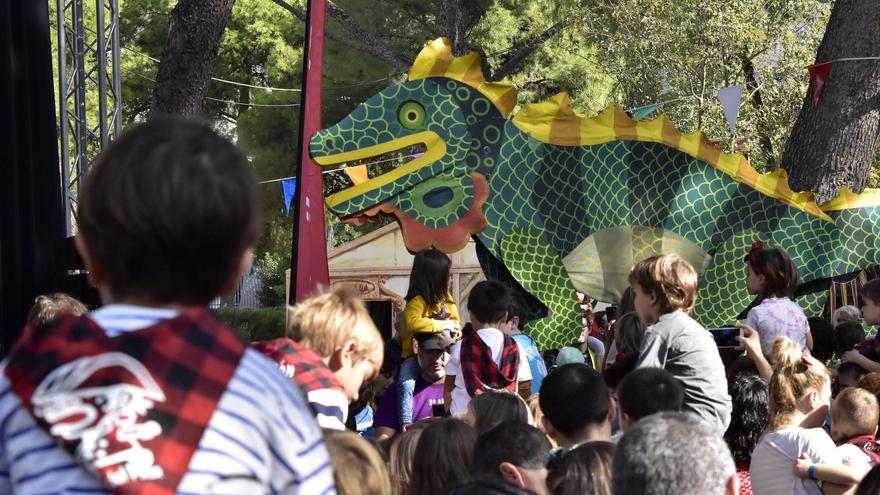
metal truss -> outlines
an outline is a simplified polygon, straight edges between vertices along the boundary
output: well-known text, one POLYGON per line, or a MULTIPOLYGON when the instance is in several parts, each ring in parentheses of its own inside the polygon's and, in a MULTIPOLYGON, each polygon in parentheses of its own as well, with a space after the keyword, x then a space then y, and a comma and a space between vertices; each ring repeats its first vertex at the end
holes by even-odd
POLYGON ((73 219, 81 183, 95 157, 121 130, 121 81, 118 0, 94 0, 95 24, 89 26, 84 20, 84 0, 57 0, 58 78, 60 153, 63 188, 63 199, 68 235, 74 234, 73 219), (97 102, 90 90, 97 88, 97 102))

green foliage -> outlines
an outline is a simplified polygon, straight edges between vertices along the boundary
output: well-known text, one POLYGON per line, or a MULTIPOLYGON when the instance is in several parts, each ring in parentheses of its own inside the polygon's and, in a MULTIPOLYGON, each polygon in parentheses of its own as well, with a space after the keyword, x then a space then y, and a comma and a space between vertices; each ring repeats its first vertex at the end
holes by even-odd
MULTIPOLYGON (((577 112, 589 116, 614 103, 629 108, 671 99, 680 99, 662 108, 683 132, 700 129, 730 147, 732 138, 713 89, 746 81, 742 66, 745 59, 754 65, 762 105, 746 90, 736 136, 746 138, 749 158, 761 170, 775 168, 806 92, 808 80, 804 67, 812 62, 827 19, 830 4, 813 0, 617 0, 613 2, 594 0, 483 0, 461 3, 475 6, 479 17, 466 33, 465 46, 485 53, 489 74, 503 66, 524 42, 556 26, 559 31, 505 78, 519 88, 520 104, 540 101, 560 91, 568 91, 577 112)), ((205 116, 246 151, 260 181, 294 176, 298 150, 299 92, 253 89, 212 80, 204 106, 205 116)), ((270 0, 236 0, 215 64, 213 77, 262 87, 300 88, 304 24, 270 0)), ((121 15, 123 119, 126 126, 145 117, 149 109, 158 62, 163 55, 168 23, 175 0, 120 0, 121 15)), ((325 53, 323 122, 333 124, 376 91, 405 77, 400 70, 366 53, 328 38, 325 53)), ((438 0, 347 0, 338 2, 361 25, 411 61, 425 42, 434 38, 438 0)), ((289 265, 292 220, 284 214, 280 182, 264 184, 264 228, 256 250, 257 267, 263 282, 262 302, 268 306, 284 303, 284 271, 289 265)), ((353 228, 328 215, 326 220, 332 246, 338 246, 384 224, 353 228)), ((343 173, 325 174, 325 193, 340 190, 351 183, 343 173)), ((880 159, 873 167, 869 184, 880 187, 880 159)), ((388 170, 396 163, 370 166, 371 177, 388 170)), ((84 3, 86 23, 94 22, 94 4, 84 3)), ((96 108, 97 89, 89 86, 87 96, 90 108, 96 108)), ((331 17, 327 29, 345 35, 346 31, 331 17)), ((54 28, 56 2, 50 0, 50 20, 54 28)), ((304 0, 288 0, 292 4, 304 7, 304 0)))
POLYGON ((746 66, 754 66, 759 104, 753 87, 745 90, 736 136, 747 138, 747 153, 753 165, 760 170, 772 169, 779 163, 789 131, 800 109, 808 84, 805 66, 813 62, 823 32, 830 6, 813 0, 778 0, 763 2, 748 0, 683 0, 672 2, 659 2, 651 0, 621 0, 614 2, 597 2, 595 6, 575 9, 572 15, 585 24, 585 36, 576 41, 597 47, 603 70, 613 78, 625 107, 683 98, 665 106, 663 110, 679 128, 685 131, 702 130, 711 138, 718 139, 729 146, 732 141, 716 92, 718 88, 747 82, 746 66))
POLYGON ((285 315, 283 306, 269 307, 253 310, 228 308, 221 308, 217 310, 218 315, 238 333, 247 342, 270 340, 284 336, 285 315))

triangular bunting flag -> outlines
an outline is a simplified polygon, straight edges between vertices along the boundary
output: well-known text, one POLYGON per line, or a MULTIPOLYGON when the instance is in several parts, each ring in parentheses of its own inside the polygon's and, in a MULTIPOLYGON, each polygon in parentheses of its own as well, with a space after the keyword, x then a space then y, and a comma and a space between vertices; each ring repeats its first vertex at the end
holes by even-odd
POLYGON ((818 107, 819 102, 825 83, 830 75, 830 71, 832 66, 832 62, 823 62, 825 63, 815 64, 807 67, 809 73, 813 99, 814 103, 814 108, 818 107))
POLYGON ((354 185, 357 185, 365 182, 368 180, 368 176, 367 167, 364 165, 359 165, 361 166, 348 167, 344 169, 345 172, 352 181, 354 185))
POLYGON ((731 132, 733 134, 735 133, 736 125, 738 119, 738 115, 741 103, 744 84, 738 84, 733 86, 723 88, 718 90, 718 96, 731 132))
POLYGON ((290 216, 290 207, 295 194, 296 186, 296 178, 289 178, 281 181, 283 191, 285 211, 287 216, 290 216))
POLYGON ((651 115, 657 111, 662 107, 662 103, 658 103, 650 105, 637 108, 633 110, 632 117, 633 120, 638 121, 643 120, 651 115))

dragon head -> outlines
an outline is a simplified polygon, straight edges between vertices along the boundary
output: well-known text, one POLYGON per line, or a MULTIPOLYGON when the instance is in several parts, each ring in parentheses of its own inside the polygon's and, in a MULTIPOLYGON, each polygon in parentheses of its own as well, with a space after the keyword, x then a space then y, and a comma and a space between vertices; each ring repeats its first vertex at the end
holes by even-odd
POLYGON ((315 162, 325 168, 334 168, 343 163, 373 158, 420 145, 425 150, 392 170, 329 196, 326 200, 328 207, 345 221, 360 224, 380 213, 394 215, 400 222, 407 247, 414 251, 433 246, 448 252, 463 248, 470 236, 483 230, 487 224, 481 208, 489 193, 486 177, 495 165, 507 117, 516 103, 516 90, 508 84, 486 82, 483 78, 479 56, 474 53, 454 58, 447 39, 438 39, 426 45, 416 60, 405 83, 387 88, 364 102, 336 125, 318 132, 311 138, 310 152, 315 162))

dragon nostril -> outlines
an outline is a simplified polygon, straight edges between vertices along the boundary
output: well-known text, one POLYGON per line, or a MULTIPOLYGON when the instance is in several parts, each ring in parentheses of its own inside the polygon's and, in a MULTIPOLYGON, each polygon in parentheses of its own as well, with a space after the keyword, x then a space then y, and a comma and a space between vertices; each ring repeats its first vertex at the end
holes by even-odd
POLYGON ((324 140, 325 147, 329 149, 333 149, 335 146, 335 142, 333 138, 329 137, 324 140))

